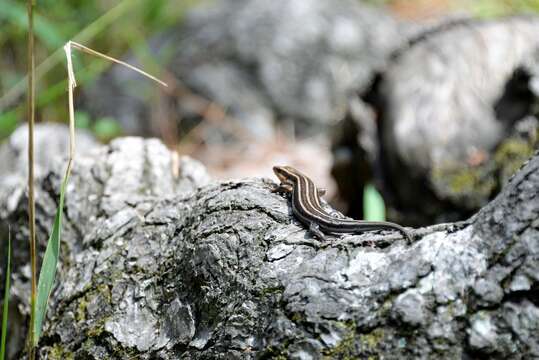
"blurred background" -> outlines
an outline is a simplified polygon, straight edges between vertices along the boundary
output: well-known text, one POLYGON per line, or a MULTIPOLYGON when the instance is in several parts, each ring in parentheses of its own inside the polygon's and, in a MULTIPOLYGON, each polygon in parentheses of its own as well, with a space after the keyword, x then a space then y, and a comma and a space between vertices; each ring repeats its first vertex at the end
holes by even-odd
MULTIPOLYGON (((129 70, 75 51, 74 64, 78 87, 75 94, 77 127, 104 143, 125 135, 161 138, 169 148, 202 161, 216 180, 255 176, 273 177, 271 167, 275 164, 291 164, 311 176, 319 186, 329 188, 327 199, 338 209, 355 218, 386 219, 414 226, 466 218, 495 196, 527 157, 538 147, 539 81, 539 0, 328 0, 182 0, 66 1, 38 0, 36 10, 37 122, 67 124, 66 67, 62 47, 69 39, 138 66, 170 84, 164 89, 129 70)), ((25 3, 13 0, 0 0, 0 144, 10 142, 9 137, 25 120, 27 23, 25 3)))

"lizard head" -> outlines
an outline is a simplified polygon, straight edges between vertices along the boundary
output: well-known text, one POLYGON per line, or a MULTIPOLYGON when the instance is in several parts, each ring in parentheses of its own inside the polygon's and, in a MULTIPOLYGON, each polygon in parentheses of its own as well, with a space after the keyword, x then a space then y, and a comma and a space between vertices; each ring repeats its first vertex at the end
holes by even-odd
POLYGON ((273 170, 275 174, 281 182, 281 183, 288 184, 292 184, 297 181, 298 177, 298 171, 290 166, 275 166, 274 165, 273 170))

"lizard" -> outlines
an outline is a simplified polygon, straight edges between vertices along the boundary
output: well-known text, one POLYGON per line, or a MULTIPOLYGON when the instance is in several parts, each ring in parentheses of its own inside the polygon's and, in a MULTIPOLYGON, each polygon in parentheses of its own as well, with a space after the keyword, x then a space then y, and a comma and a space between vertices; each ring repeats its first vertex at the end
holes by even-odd
POLYGON ((317 187, 310 178, 298 170, 290 166, 274 166, 273 170, 280 183, 273 191, 291 195, 292 212, 299 221, 306 226, 313 235, 322 240, 326 239, 324 233, 362 233, 366 231, 379 230, 393 230, 398 231, 403 234, 406 239, 411 243, 411 237, 407 230, 403 227, 394 223, 383 221, 369 221, 340 218, 330 215, 321 205, 321 196, 325 195, 325 190, 317 187))

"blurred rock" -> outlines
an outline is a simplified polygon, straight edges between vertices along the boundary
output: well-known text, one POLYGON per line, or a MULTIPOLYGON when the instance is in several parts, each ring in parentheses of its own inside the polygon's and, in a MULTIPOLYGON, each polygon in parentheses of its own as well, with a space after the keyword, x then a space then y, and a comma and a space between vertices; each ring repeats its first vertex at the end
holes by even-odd
POLYGON ((530 97, 522 96, 530 93, 528 84, 524 83, 519 87, 509 88, 516 70, 527 62, 539 44, 539 18, 528 18, 521 17, 490 21, 470 21, 431 35, 416 43, 400 54, 384 73, 380 92, 387 107, 383 119, 383 145, 389 155, 413 170, 421 172, 453 162, 463 163, 476 151, 489 151, 495 147, 515 122, 529 114, 530 97), (512 102, 498 103, 513 94, 512 102))
MULTIPOLYGON (((358 168, 367 167, 392 208, 390 214, 399 221, 410 224, 424 224, 461 219, 471 214, 494 196, 523 161, 530 156, 538 145, 537 96, 536 88, 539 53, 539 17, 514 17, 496 20, 461 20, 440 26, 421 34, 406 47, 400 49, 372 89, 361 94, 361 98, 372 106, 370 113, 354 114, 351 109, 347 127, 355 127, 356 140, 351 139, 353 132, 348 131, 335 142, 336 163, 344 174, 356 172, 358 168), (365 143, 365 137, 378 139, 377 147, 365 143)), ((341 180, 344 198, 357 200, 360 194, 347 192, 346 180, 341 180)))
MULTIPOLYGON (((228 138, 241 136, 238 126, 249 136, 260 139, 271 137, 275 120, 290 122, 298 134, 310 134, 319 132, 343 117, 347 107, 346 99, 350 90, 360 91, 370 84, 374 72, 383 68, 388 54, 401 44, 409 30, 381 10, 354 0, 341 0, 328 2, 315 0, 277 1, 255 0, 221 0, 192 11, 181 26, 152 41, 151 47, 157 56, 169 52, 171 89, 164 102, 170 117, 180 124, 182 130, 188 129, 202 117, 208 116, 208 107, 215 102, 229 117, 218 120, 227 124, 214 124, 204 135, 209 142, 224 141, 221 132, 228 133, 228 138)), ((139 76, 116 65, 94 88, 84 90, 86 95, 82 105, 96 116, 107 114, 119 119, 128 133, 147 135, 160 133, 155 124, 149 124, 152 109, 140 98, 142 94, 159 91, 140 80, 133 90, 134 79, 139 76), (138 97, 127 95, 135 92, 138 97)))
MULTIPOLYGON (((34 173, 36 177, 42 176, 45 170, 51 168, 51 163, 59 157, 67 158, 69 154, 69 127, 63 124, 53 123, 48 122, 35 124, 34 143, 34 154, 35 162, 34 173)), ((26 178, 28 169, 28 127, 26 123, 16 129, 6 142, 0 145, 0 174, 16 174, 26 178)), ((98 146, 98 143, 90 133, 84 130, 76 129, 76 154, 83 154, 98 146)))

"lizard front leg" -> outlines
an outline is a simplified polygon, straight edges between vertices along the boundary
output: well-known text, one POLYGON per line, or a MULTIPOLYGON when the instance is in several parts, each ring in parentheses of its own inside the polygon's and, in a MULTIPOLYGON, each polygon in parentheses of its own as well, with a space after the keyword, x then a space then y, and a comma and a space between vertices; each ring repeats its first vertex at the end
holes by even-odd
POLYGON ((309 232, 316 237, 322 241, 327 240, 325 236, 320 229, 319 225, 317 223, 313 222, 311 222, 309 226, 309 232))
POLYGON ((285 183, 281 183, 273 188, 272 191, 272 192, 285 193, 292 193, 293 189, 293 186, 289 184, 285 183))

